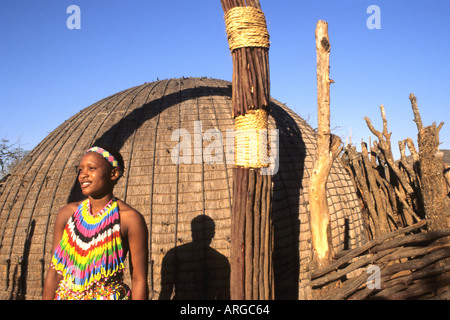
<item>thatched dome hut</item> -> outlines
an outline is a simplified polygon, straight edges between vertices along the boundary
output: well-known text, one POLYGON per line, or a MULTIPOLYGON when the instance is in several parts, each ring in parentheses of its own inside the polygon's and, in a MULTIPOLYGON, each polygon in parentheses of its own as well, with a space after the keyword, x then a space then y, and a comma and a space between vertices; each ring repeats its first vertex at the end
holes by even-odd
MULTIPOLYGON (((46 271, 52 254, 53 226, 57 212, 66 202, 79 200, 81 196, 76 180, 78 163, 85 150, 92 145, 98 143, 113 145, 122 152, 125 162, 125 173, 115 189, 115 194, 141 212, 147 221, 150 239, 149 283, 152 299, 171 298, 175 282, 177 298, 226 298, 228 287, 232 169, 233 163, 196 161, 194 157, 212 141, 203 139, 203 145, 194 145, 195 123, 201 120, 202 132, 215 128, 225 135, 226 129, 233 129, 231 110, 231 82, 202 78, 184 78, 152 82, 128 89, 106 98, 81 111, 66 121, 51 133, 18 165, 4 184, 0 186, 0 299, 39 299, 46 271), (173 132, 181 127, 192 134, 192 163, 174 163, 171 156, 178 142, 173 140, 173 132), (210 247, 195 245, 197 238, 212 237, 210 247)), ((311 253, 308 213, 308 196, 306 192, 315 148, 315 132, 304 120, 276 100, 271 100, 270 128, 279 128, 279 171, 273 178, 273 214, 275 238, 274 265, 276 298, 304 299, 311 253)), ((328 200, 330 208, 333 244, 336 251, 357 247, 365 241, 363 221, 355 187, 340 162, 335 161, 328 182, 328 200)))

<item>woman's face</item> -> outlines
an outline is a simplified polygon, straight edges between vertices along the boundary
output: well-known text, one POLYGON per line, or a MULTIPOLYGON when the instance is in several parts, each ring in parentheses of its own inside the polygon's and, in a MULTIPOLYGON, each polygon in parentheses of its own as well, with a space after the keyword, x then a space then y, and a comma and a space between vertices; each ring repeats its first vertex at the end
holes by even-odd
POLYGON ((78 179, 81 187, 82 193, 87 196, 96 197, 101 197, 112 192, 116 178, 116 170, 113 170, 112 168, 102 156, 94 152, 89 152, 84 155, 80 163, 78 179))

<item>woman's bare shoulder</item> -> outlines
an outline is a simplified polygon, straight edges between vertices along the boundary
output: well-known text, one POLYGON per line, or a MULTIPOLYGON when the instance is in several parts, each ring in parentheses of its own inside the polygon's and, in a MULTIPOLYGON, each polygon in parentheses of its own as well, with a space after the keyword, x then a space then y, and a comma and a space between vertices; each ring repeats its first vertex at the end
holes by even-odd
POLYGON ((119 208, 120 215, 122 222, 126 225, 137 224, 135 223, 141 224, 145 224, 145 221, 143 215, 138 211, 129 205, 122 201, 122 200, 118 199, 117 201, 119 208))
POLYGON ((71 217, 78 207, 80 205, 81 201, 79 202, 75 202, 69 203, 63 206, 59 211, 57 215, 57 223, 59 222, 64 225, 66 224, 70 217, 71 217))
POLYGON ((82 202, 80 201, 78 202, 72 202, 65 205, 60 209, 58 215, 59 213, 63 214, 68 212, 72 212, 73 213, 78 207, 82 202))
POLYGON ((138 211, 123 201, 119 199, 117 199, 117 203, 119 207, 119 211, 122 213, 124 213, 132 215, 141 215, 138 211))

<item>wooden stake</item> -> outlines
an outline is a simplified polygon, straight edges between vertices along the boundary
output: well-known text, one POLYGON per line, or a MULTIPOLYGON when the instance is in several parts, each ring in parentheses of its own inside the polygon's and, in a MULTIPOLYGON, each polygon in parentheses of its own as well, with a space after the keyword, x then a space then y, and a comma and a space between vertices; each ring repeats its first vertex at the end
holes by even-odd
MULTIPOLYGON (((439 132, 442 127, 443 123, 438 126, 434 122, 431 126, 424 127, 420 119, 420 115, 415 96, 411 93, 410 98, 414 115, 418 130, 419 166, 421 189, 421 195, 427 223, 429 231, 436 231, 448 228, 449 224, 448 217, 450 213, 450 200, 447 194, 447 188, 444 175, 444 166, 442 154, 439 150, 439 132)), ((436 283, 450 281, 450 275, 446 274, 437 278, 436 283)), ((450 263, 450 257, 449 258, 439 261, 436 265, 437 269, 450 263)), ((450 237, 438 239, 438 243, 449 243, 450 237)))
POLYGON ((422 194, 425 213, 430 230, 437 230, 448 227, 447 217, 447 213, 449 209, 446 203, 447 198, 446 191, 446 184, 443 172, 443 164, 442 157, 439 156, 439 129, 434 123, 433 125, 425 127, 419 132, 418 139, 420 162, 420 178, 422 185, 422 194))
POLYGON ((428 228, 433 231, 442 229, 448 227, 447 217, 448 207, 448 198, 446 192, 446 184, 444 176, 444 166, 442 156, 439 150, 439 131, 443 124, 442 122, 438 127, 435 122, 430 126, 424 127, 421 118, 416 97, 411 92, 410 97, 411 104, 418 131, 419 165, 421 188, 421 192, 428 228))
POLYGON ((387 213, 385 208, 382 204, 381 198, 380 191, 376 182, 376 178, 371 165, 368 158, 368 153, 367 146, 363 141, 362 146, 362 157, 364 165, 366 169, 366 173, 368 180, 369 184, 369 188, 370 188, 375 200, 377 216, 378 216, 380 230, 382 234, 389 232, 387 218, 387 213))
POLYGON ((417 99, 412 92, 409 97, 411 104, 414 116, 414 121, 416 124, 419 132, 423 129, 423 125, 419 110, 417 104, 417 99))
POLYGON ((310 224, 311 228, 313 247, 313 264, 322 267, 331 262, 331 241, 330 218, 326 194, 326 184, 331 167, 334 160, 341 151, 341 140, 337 136, 331 135, 330 126, 330 85, 329 70, 330 44, 328 36, 328 24, 321 20, 317 23, 316 30, 317 70, 318 104, 318 123, 317 146, 314 165, 309 185, 310 224))

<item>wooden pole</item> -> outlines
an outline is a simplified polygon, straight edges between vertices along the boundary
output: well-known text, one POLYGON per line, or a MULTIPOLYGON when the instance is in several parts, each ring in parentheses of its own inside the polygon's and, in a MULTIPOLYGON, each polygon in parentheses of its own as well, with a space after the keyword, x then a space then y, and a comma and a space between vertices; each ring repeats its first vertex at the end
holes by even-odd
POLYGON ((328 36, 328 24, 321 20, 317 23, 316 32, 317 68, 318 106, 318 120, 317 147, 314 165, 309 184, 309 191, 310 220, 313 248, 313 264, 319 267, 323 267, 331 261, 332 255, 330 220, 330 216, 327 202, 326 191, 326 184, 331 167, 334 160, 341 151, 341 142, 340 138, 331 134, 330 127, 330 83, 333 82, 329 77, 329 70, 330 44, 328 36))
MULTIPOLYGON (((450 213, 450 200, 447 194, 447 189, 444 172, 443 154, 439 150, 439 132, 443 125, 443 121, 437 126, 435 122, 432 125, 424 127, 420 115, 416 98, 411 92, 410 99, 418 131, 419 167, 419 173, 421 185, 421 196, 428 228, 432 232, 446 229, 449 225, 448 217, 450 213)), ((437 283, 450 283, 450 274, 444 274, 433 280, 437 283)), ((450 257, 437 262, 435 268, 442 268, 450 263, 450 257)), ((436 241, 441 244, 449 244, 450 237, 445 237, 436 241)), ((438 292, 442 291, 439 288, 438 292)))
POLYGON ((443 123, 438 126, 434 123, 430 126, 424 127, 421 119, 416 97, 411 93, 409 97, 418 131, 419 167, 419 171, 421 186, 421 195, 428 227, 432 231, 443 229, 448 227, 447 214, 449 210, 448 205, 448 201, 444 171, 444 166, 442 154, 439 150, 439 132, 442 127, 443 123))
MULTIPOLYGON (((261 168, 236 165, 233 172, 233 197, 231 223, 230 280, 230 297, 234 300, 268 300, 274 298, 274 281, 272 257, 273 251, 273 226, 271 212, 271 175, 261 175, 261 168)), ((232 91, 232 108, 233 118, 246 116, 256 110, 267 110, 270 99, 270 91, 268 47, 253 46, 249 47, 245 46, 233 49, 230 44, 233 64, 232 91)), ((227 26, 230 18, 226 15, 232 9, 239 7, 253 8, 261 10, 259 0, 221 0, 227 26)), ((230 34, 227 35, 230 43, 230 34)), ((239 152, 235 147, 235 153, 239 152)))

